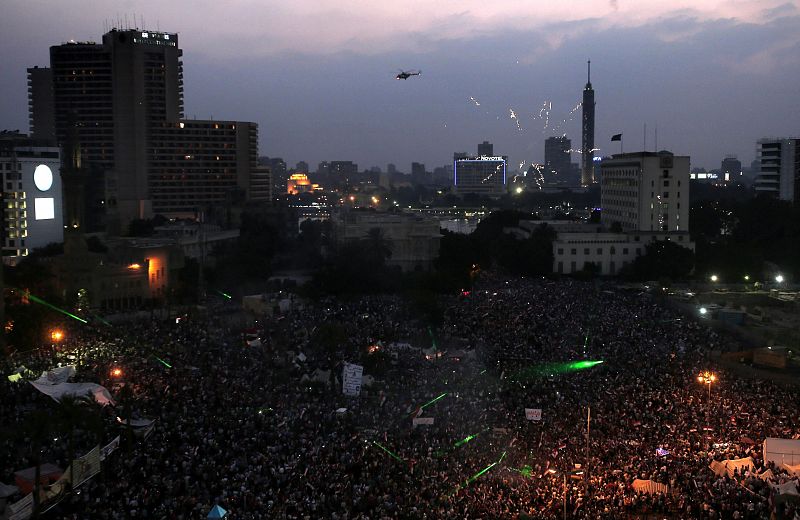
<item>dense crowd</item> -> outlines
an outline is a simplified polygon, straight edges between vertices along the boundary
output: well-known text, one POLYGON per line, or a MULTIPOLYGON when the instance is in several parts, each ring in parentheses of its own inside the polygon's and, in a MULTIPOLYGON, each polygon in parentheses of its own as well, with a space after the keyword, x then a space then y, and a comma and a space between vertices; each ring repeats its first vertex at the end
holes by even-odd
MULTIPOLYGON (((101 382, 118 395, 123 384, 131 390, 132 416, 157 420, 151 436, 125 438, 126 429, 116 421, 124 404, 102 410, 106 427, 99 433, 79 426, 75 441, 79 452, 123 434, 123 446, 104 461, 102 472, 48 512, 54 519, 204 518, 215 503, 225 508, 231 519, 561 518, 565 507, 570 518, 616 518, 633 517, 719 519, 794 518, 796 504, 776 500, 771 484, 788 482, 794 477, 773 464, 771 481, 757 478, 766 468, 759 449, 764 437, 800 437, 797 391, 762 380, 739 378, 714 366, 710 351, 736 348, 735 342, 641 294, 584 282, 502 278, 485 273, 472 292, 442 300, 442 323, 426 324, 400 298, 371 296, 352 301, 325 300, 278 316, 260 318, 263 344, 249 346, 241 339, 242 326, 225 321, 222 307, 175 322, 142 321, 71 331, 68 345, 6 360, 5 373, 23 363, 34 372, 78 360, 77 380, 101 382), (342 395, 342 363, 361 363, 368 375, 359 398, 342 395), (713 460, 752 456, 756 468, 732 476, 716 476, 708 466, 713 460), (636 478, 667 485, 667 493, 639 493, 631 485, 636 478), (713 370, 719 377, 710 390, 695 378, 701 370, 713 370), (560 369, 562 363, 583 359, 604 361, 589 367, 560 369), (542 409, 541 421, 526 420, 524 408, 542 409), (413 418, 433 417, 433 425, 412 426, 413 418), (118 381, 108 376, 114 366, 125 373, 118 381)), ((23 431, 24 417, 37 408, 57 406, 27 384, 1 379, 0 419, 7 431, 23 431)), ((0 447, 0 481, 10 483, 14 471, 33 465, 29 437, 5 434, 0 447)), ((62 435, 43 447, 42 460, 66 467, 67 453, 62 435)))

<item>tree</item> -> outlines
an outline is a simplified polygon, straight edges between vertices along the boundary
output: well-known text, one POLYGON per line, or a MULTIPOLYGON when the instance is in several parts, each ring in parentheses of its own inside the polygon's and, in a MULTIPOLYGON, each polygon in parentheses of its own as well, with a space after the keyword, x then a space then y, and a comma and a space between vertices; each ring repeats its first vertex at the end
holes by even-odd
MULTIPOLYGON (((88 396, 63 395, 60 399, 57 405, 55 416, 55 421, 60 427, 61 431, 66 431, 68 460, 72 463, 75 458, 75 453, 74 434, 76 429, 83 428, 90 424, 93 419, 91 415, 93 399, 88 396)), ((74 475, 70 474, 70 482, 74 483, 73 476, 74 475)), ((72 464, 69 469, 72 471, 72 464)))
POLYGON ((694 265, 694 253, 689 249, 670 241, 656 241, 645 245, 645 254, 637 258, 631 267, 630 274, 633 278, 640 280, 653 280, 668 279, 673 280, 686 278, 690 273, 694 265))
POLYGON ((32 464, 34 465, 33 512, 33 518, 38 517, 40 510, 40 494, 39 490, 41 477, 41 455, 43 448, 50 439, 53 432, 53 427, 51 415, 47 410, 40 409, 32 411, 26 416, 19 434, 27 441, 32 464))

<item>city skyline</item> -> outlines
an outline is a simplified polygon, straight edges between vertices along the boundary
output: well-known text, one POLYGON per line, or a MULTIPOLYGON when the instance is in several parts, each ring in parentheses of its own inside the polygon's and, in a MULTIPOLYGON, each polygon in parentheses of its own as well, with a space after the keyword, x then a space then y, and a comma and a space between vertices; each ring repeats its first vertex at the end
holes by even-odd
POLYGON ((104 30, 118 24, 179 32, 183 43, 187 117, 250 120, 260 124, 260 155, 283 158, 290 165, 306 160, 313 168, 322 160, 353 160, 363 169, 395 163, 405 172, 413 161, 432 166, 447 164, 454 151, 471 152, 483 139, 494 143, 498 153, 509 156, 509 168, 543 161, 545 138, 565 134, 575 143, 580 137, 580 102, 587 58, 592 60, 597 103, 595 140, 600 156, 620 151, 610 140, 612 134, 624 133, 626 150, 643 149, 643 125, 648 125, 647 150, 655 150, 654 131, 658 125, 659 148, 692 156, 692 167, 718 168, 725 155, 736 154, 746 167, 755 156, 757 139, 771 136, 796 137, 800 109, 793 100, 800 73, 798 58, 800 17, 797 2, 637 2, 581 2, 573 7, 541 6, 534 11, 505 1, 486 6, 467 0, 452 8, 418 1, 417 9, 355 4, 295 3, 290 11, 272 5, 269 18, 257 16, 265 6, 229 9, 227 18, 211 3, 196 9, 199 15, 187 16, 187 4, 126 3, 128 15, 107 11, 105 4, 87 1, 79 9, 43 3, 10 2, 0 26, 0 40, 9 57, 1 66, 0 128, 27 130, 26 67, 47 66, 49 47, 71 39, 100 41, 104 30), (397 69, 420 68, 424 74, 401 82, 393 81, 397 69), (410 16, 412 12, 428 12, 425 17, 410 16), (209 27, 208 20, 227 20, 209 27))

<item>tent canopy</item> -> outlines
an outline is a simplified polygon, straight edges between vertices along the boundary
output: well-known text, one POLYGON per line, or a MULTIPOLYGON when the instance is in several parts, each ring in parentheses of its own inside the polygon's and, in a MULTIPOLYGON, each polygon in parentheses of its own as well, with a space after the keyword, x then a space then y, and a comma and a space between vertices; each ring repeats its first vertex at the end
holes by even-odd
POLYGON ((215 505, 208 514, 207 519, 222 519, 227 515, 227 511, 218 505, 215 505))

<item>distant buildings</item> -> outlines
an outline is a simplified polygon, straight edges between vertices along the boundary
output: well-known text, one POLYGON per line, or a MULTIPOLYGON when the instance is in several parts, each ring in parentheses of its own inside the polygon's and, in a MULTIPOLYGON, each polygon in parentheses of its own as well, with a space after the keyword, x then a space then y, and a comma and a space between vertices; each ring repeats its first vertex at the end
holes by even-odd
POLYGON ((482 143, 478 144, 478 156, 493 156, 494 154, 493 148, 493 144, 487 141, 483 141, 482 143))
POLYGON ((0 173, 2 177, 2 187, 4 208, 3 215, 4 236, 2 247, 3 262, 14 263, 28 254, 31 250, 53 243, 63 242, 64 227, 60 155, 59 147, 43 146, 37 141, 15 132, 0 132, 0 173))
POLYGON ((590 77, 590 60, 587 64, 588 69, 587 82, 583 91, 582 110, 582 131, 581 164, 581 184, 585 186, 594 183, 594 150, 595 110, 594 91, 591 84, 590 77))
POLYGON ((340 246, 349 242, 368 239, 371 230, 375 229, 379 230, 391 252, 387 265, 400 267, 403 272, 428 271, 433 268, 433 262, 438 258, 441 236, 439 220, 421 215, 396 212, 382 212, 363 210, 342 210, 332 215, 333 231, 336 244, 340 246))
POLYGON ((294 173, 287 179, 287 193, 291 195, 297 195, 303 193, 309 193, 320 187, 316 184, 312 184, 307 175, 303 173, 294 173))
POLYGON ((668 152, 639 152, 613 155, 610 159, 604 159, 601 164, 602 174, 601 196, 602 204, 601 223, 609 228, 617 222, 623 230, 688 232, 689 200, 689 156, 675 156, 668 152))
POLYGON ((738 182, 742 180, 743 175, 742 162, 734 155, 729 155, 724 158, 721 163, 720 172, 725 182, 738 182))
POLYGON ((480 154, 481 151, 493 153, 493 145, 485 141, 478 145, 479 154, 475 156, 470 156, 462 152, 454 153, 454 172, 453 183, 455 193, 461 195, 468 194, 483 195, 497 197, 501 196, 507 192, 507 157, 503 156, 485 155, 480 154))
POLYGON ((759 170, 755 182, 755 189, 757 194, 766 194, 783 200, 792 201, 800 200, 800 138, 779 138, 777 139, 762 139, 758 141, 758 147, 759 170))
POLYGON ((237 189, 244 197, 249 191, 257 155, 257 124, 243 122, 184 119, 182 53, 178 46, 178 35, 173 33, 115 29, 105 34, 101 43, 73 42, 50 47, 50 69, 29 68, 29 100, 33 132, 38 136, 54 135, 60 144, 64 144, 70 113, 77 116, 83 166, 89 173, 86 201, 90 211, 101 202, 107 212, 111 228, 124 229, 127 223, 136 218, 149 218, 156 214, 184 217, 195 215, 211 206, 228 203, 237 189), (48 89, 48 74, 51 78, 52 91, 48 89))
POLYGON ((690 160, 688 156, 676 156, 668 152, 637 152, 617 154, 602 161, 601 204, 601 225, 588 224, 559 231, 553 244, 554 272, 568 274, 587 269, 593 264, 601 275, 615 275, 623 267, 645 253, 647 242, 669 240, 693 250, 694 246, 689 237, 689 168, 690 160))
POLYGON ((571 140, 564 136, 559 136, 555 137, 550 137, 545 140, 545 146, 544 155, 545 161, 544 165, 545 169, 544 175, 546 181, 551 182, 555 180, 561 180, 566 181, 570 180, 572 170, 572 166, 570 158, 571 140))

